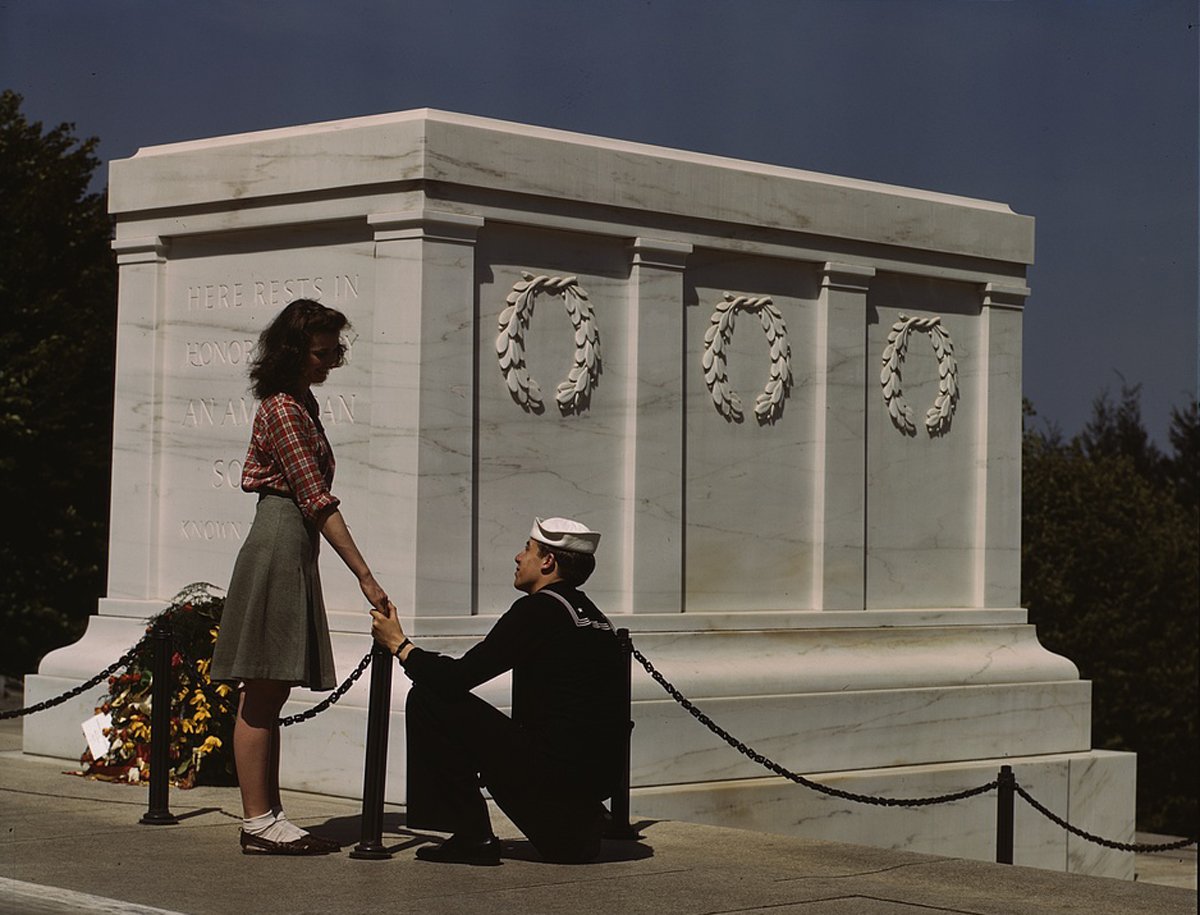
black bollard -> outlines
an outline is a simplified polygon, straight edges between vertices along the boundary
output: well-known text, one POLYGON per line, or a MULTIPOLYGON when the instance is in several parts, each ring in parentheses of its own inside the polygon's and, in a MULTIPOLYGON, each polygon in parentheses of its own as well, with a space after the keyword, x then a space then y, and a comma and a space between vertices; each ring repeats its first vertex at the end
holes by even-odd
POLYGON ((624 840, 638 840, 640 836, 630 823, 630 795, 631 741, 633 726, 631 704, 631 669, 632 647, 629 630, 622 628, 617 631, 621 657, 622 705, 624 715, 628 723, 622 737, 623 743, 618 774, 618 784, 611 801, 611 819, 605 830, 605 838, 624 840))
POLYGON ((1014 805, 1016 780, 1011 766, 1003 764, 998 777, 996 859, 996 863, 1013 864, 1014 826, 1014 805))
POLYGON ((392 672, 395 660, 387 650, 376 643, 372 651, 371 678, 366 742, 360 841, 348 854, 353 859, 387 859, 393 856, 382 843, 383 812, 386 777, 392 672))
POLYGON ((171 672, 172 636, 170 625, 163 619, 156 623, 151 633, 153 648, 153 675, 151 705, 151 738, 149 804, 148 809, 139 822, 145 825, 173 825, 179 822, 169 809, 170 741, 170 716, 173 688, 171 672))

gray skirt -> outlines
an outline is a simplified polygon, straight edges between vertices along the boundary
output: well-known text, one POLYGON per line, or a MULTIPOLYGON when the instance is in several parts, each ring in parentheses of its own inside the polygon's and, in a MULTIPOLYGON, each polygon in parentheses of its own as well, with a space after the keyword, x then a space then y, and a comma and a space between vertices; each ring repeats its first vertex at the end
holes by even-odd
POLYGON ((259 500, 255 518, 236 559, 210 669, 210 678, 219 682, 258 679, 277 680, 318 690, 332 690, 337 684, 317 562, 320 535, 290 498, 264 494, 259 500))

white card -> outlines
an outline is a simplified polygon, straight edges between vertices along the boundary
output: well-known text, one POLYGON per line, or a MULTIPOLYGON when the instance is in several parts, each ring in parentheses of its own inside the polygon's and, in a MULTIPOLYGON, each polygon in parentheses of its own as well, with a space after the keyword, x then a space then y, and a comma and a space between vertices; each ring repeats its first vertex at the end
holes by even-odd
POLYGON ((99 760, 107 754, 111 745, 111 738, 103 733, 104 728, 110 728, 112 724, 112 718, 110 713, 102 713, 83 721, 81 725, 83 732, 94 760, 99 760))

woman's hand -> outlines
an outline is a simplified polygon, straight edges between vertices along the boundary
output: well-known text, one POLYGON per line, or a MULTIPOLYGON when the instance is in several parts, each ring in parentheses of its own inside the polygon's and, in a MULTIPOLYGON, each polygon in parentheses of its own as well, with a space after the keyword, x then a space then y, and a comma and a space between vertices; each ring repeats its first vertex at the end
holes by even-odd
POLYGON ((399 621, 395 606, 387 600, 383 613, 376 609, 371 610, 372 624, 372 634, 375 640, 387 649, 391 654, 395 654, 396 650, 404 641, 406 637, 399 621))
POLYGON ((389 605, 389 599, 384 590, 378 583, 372 574, 368 571, 359 581, 362 592, 374 610, 383 610, 389 605))

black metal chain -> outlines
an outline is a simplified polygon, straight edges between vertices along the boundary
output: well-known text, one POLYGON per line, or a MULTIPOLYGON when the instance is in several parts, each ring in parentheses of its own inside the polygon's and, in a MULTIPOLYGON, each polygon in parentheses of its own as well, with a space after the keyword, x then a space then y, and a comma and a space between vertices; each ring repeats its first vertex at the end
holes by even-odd
POLYGON ((795 773, 776 763, 735 738, 714 722, 673 686, 636 647, 632 647, 632 654, 642 665, 650 676, 679 704, 701 723, 726 743, 743 755, 772 772, 796 783, 825 794, 861 803, 892 807, 919 807, 961 800, 986 793, 997 787, 998 780, 976 788, 939 796, 918 798, 884 798, 852 793, 817 783, 795 773))
MULTIPOLYGON (((0 712, 0 720, 6 720, 40 712, 61 704, 100 683, 131 662, 150 636, 145 636, 118 659, 102 671, 85 682, 58 696, 38 703, 29 707, 0 712)), ((288 726, 309 720, 336 703, 362 675, 371 662, 371 654, 369 651, 358 666, 338 688, 320 703, 299 714, 279 719, 280 726, 288 726)), ((208 699, 212 701, 211 691, 201 688, 208 699)))
POLYGON ((333 691, 326 699, 301 713, 283 718, 278 719, 279 725, 284 727, 303 722, 309 720, 330 707, 338 701, 362 675, 372 661, 372 654, 369 650, 357 667, 338 688, 333 691))
POLYGON ((97 685, 130 662, 149 636, 142 639, 117 660, 102 671, 82 684, 56 697, 42 701, 30 707, 0 712, 0 720, 15 718, 39 712, 56 706, 76 696, 90 688, 97 685))
MULTIPOLYGON (((772 772, 811 789, 830 795, 864 803, 885 806, 923 806, 948 802, 986 793, 997 787, 999 782, 995 780, 977 788, 942 796, 911 799, 882 798, 850 793, 814 782, 796 774, 772 761, 729 734, 685 697, 635 648, 631 648, 633 656, 641 663, 648 673, 674 700, 711 731, 740 753, 772 772)), ((1143 853, 1181 849, 1197 843, 1195 838, 1177 840, 1171 843, 1149 844, 1120 843, 1091 834, 1071 825, 1039 803, 1023 788, 1014 782, 1015 791, 1038 811, 1061 827, 1084 839, 1113 849, 1143 853)))
POLYGON ((1072 825, 1051 811, 1035 799, 1019 784, 1014 784, 1015 791, 1038 812, 1069 832, 1094 843, 1117 850, 1145 853, 1181 849, 1197 843, 1197 838, 1187 838, 1168 843, 1157 844, 1121 843, 1094 835, 1072 825))

